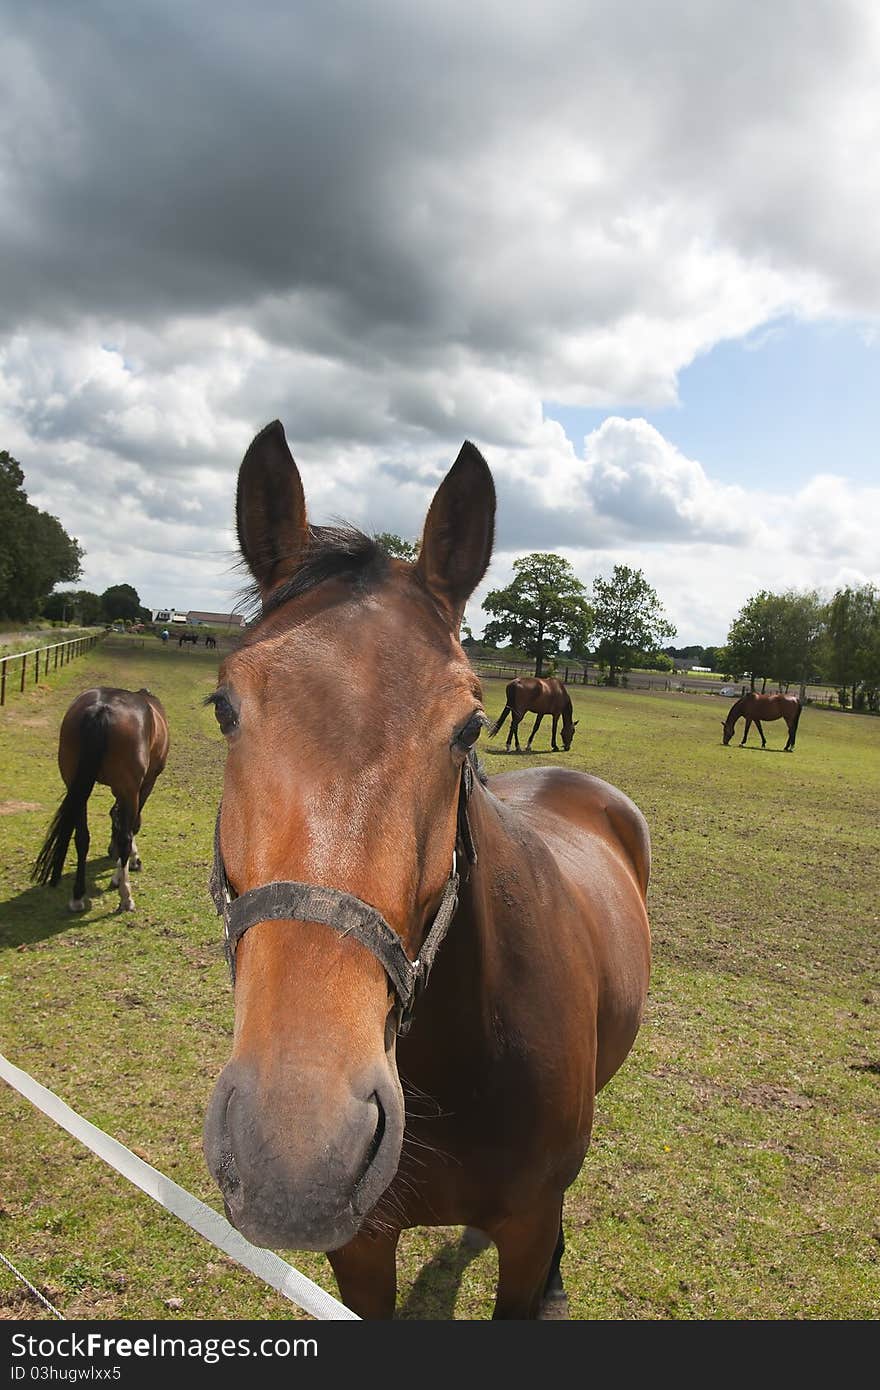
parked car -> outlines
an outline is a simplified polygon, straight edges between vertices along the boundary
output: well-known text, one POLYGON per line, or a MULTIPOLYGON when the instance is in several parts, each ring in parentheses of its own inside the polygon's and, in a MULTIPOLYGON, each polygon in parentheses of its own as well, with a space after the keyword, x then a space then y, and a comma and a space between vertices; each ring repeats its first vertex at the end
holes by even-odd
POLYGON ((738 696, 741 694, 741 688, 737 686, 727 685, 721 687, 719 693, 723 696, 729 697, 738 696))

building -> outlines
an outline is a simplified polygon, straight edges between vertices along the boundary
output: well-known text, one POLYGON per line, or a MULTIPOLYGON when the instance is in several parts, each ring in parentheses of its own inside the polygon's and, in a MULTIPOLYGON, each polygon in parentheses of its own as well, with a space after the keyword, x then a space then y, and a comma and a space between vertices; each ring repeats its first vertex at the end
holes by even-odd
POLYGON ((203 625, 239 629, 245 626, 245 620, 242 615, 234 613, 223 613, 195 610, 189 610, 185 616, 185 621, 192 626, 203 625))
POLYGON ((187 616, 173 608, 161 608, 153 612, 153 623, 170 623, 182 625, 186 624, 187 620, 187 616))

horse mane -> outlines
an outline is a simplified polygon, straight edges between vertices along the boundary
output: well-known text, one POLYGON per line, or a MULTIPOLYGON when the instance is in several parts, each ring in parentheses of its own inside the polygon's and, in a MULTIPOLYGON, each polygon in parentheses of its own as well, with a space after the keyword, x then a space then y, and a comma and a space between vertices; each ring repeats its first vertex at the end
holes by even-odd
POLYGON ((274 612, 291 600, 333 578, 344 578, 360 589, 365 589, 379 582, 387 574, 389 555, 379 543, 353 526, 309 526, 305 556, 300 566, 264 598, 257 583, 249 585, 245 591, 244 600, 251 612, 251 623, 274 612))

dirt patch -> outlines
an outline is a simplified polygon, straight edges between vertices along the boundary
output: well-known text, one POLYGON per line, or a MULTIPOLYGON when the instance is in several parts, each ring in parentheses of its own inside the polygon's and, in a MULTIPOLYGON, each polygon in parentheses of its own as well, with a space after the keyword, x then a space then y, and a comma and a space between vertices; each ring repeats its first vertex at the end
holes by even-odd
POLYGON ((39 803, 14 800, 4 802, 0 802, 0 815, 8 815, 23 811, 41 811, 45 808, 39 803))

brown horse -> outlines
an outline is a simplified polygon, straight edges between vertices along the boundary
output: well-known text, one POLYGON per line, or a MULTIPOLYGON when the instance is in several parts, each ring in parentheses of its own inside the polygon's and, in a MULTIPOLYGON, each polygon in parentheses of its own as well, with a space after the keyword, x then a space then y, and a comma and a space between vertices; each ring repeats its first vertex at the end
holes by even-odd
POLYGON ((801 701, 796 695, 749 692, 734 703, 723 723, 723 745, 728 745, 734 733, 736 723, 740 717, 745 717, 745 726, 740 746, 744 746, 752 723, 756 726, 761 739, 762 748, 767 747, 762 727, 762 721, 770 721, 781 718, 785 720, 788 731, 788 738, 783 751, 792 751, 795 746, 797 729, 802 709, 801 701))
POLYGON ((506 685, 506 705, 499 718, 488 731, 487 737, 494 737, 500 730, 509 714, 512 718, 505 746, 509 750, 513 739, 517 752, 521 751, 517 728, 527 712, 534 712, 537 716, 527 743, 527 752, 545 715, 552 715, 551 747, 554 752, 559 752, 556 739, 558 722, 562 719, 562 737, 564 751, 569 751, 578 720, 572 720, 572 703, 564 683, 557 678, 523 677, 514 679, 506 685))
POLYGON ((32 872, 35 882, 58 885, 72 834, 75 838, 77 864, 70 911, 85 911, 85 869, 90 840, 86 807, 96 782, 109 786, 116 800, 110 812, 111 838, 107 855, 119 861, 111 881, 120 893, 119 911, 134 908, 128 871, 142 868, 134 836, 140 830, 142 809, 166 763, 169 746, 168 724, 161 702, 145 688, 137 692, 100 686, 83 692, 71 704, 62 721, 59 740, 58 763, 67 791, 56 813, 32 872))
POLYGON ((205 1155, 232 1222, 259 1246, 327 1251, 343 1300, 362 1317, 392 1317, 396 1301, 396 1246, 402 1228, 456 1224, 487 1234, 499 1249, 495 1317, 531 1318, 566 1306, 560 1274, 563 1193, 577 1176, 589 1144, 596 1093, 623 1064, 639 1029, 649 980, 650 936, 645 904, 650 854, 646 821, 627 796, 594 776, 557 767, 519 770, 485 780, 472 748, 485 724, 480 685, 458 641, 464 605, 489 565, 496 498, 489 467, 467 442, 431 502, 416 562, 389 557, 372 539, 346 529, 309 527, 299 474, 278 421, 255 437, 240 468, 237 497, 238 540, 262 601, 261 616, 222 665, 212 703, 228 746, 212 881, 236 992, 233 1053, 216 1084, 203 1127, 205 1155))

